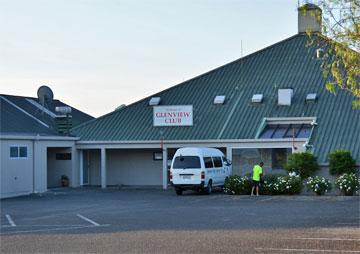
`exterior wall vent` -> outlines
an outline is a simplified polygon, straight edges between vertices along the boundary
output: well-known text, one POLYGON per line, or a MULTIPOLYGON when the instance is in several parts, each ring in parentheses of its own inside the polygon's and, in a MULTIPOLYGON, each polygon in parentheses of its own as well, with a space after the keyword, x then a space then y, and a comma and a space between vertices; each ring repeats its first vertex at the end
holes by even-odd
POLYGON ((307 94, 306 98, 306 102, 315 102, 317 99, 317 94, 315 93, 311 93, 307 94))
POLYGON ((255 103, 261 103, 263 99, 263 94, 254 94, 252 97, 252 102, 255 103))
POLYGON ((289 106, 291 105, 291 101, 293 96, 293 89, 279 89, 278 92, 278 105, 282 105, 289 106))
POLYGON ((227 96, 223 95, 217 95, 214 99, 214 104, 224 104, 225 100, 225 97, 227 96))
POLYGON ((154 106, 159 105, 159 104, 161 100, 161 98, 159 97, 152 97, 149 102, 150 107, 151 106, 154 106))

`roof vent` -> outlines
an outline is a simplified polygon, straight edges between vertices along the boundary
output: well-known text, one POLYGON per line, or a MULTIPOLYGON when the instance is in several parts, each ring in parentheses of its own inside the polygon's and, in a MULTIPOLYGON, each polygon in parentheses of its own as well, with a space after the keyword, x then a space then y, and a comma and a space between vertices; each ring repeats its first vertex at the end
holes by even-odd
POLYGON ((289 106, 291 105, 291 101, 293 96, 293 89, 279 89, 278 92, 278 105, 282 105, 289 106))
POLYGON ((263 94, 254 94, 252 97, 252 102, 255 103, 261 103, 263 99, 263 94))
POLYGON ((159 97, 152 97, 149 102, 150 107, 151 106, 154 106, 159 105, 161 98, 159 97))
POLYGON ((225 95, 217 95, 214 99, 214 104, 224 104, 225 99, 225 95))
POLYGON ((315 102, 317 99, 317 94, 315 93, 311 93, 307 94, 306 98, 306 102, 315 102))

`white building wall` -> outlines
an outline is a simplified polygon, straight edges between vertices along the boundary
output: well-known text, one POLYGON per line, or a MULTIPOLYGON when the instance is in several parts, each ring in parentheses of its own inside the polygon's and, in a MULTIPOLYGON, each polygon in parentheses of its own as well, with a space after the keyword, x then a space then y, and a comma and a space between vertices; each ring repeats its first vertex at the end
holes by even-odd
POLYGON ((49 140, 25 139, 21 136, 18 138, 8 138, 0 140, 0 175, 1 189, 0 198, 12 197, 34 193, 41 193, 47 191, 47 171, 48 167, 47 158, 47 148, 52 147, 68 147, 73 153, 72 159, 73 161, 70 166, 71 170, 69 177, 73 187, 80 185, 79 184, 78 164, 77 166, 78 159, 77 157, 78 153, 75 149, 75 141, 49 140), (10 158, 10 146, 14 146, 27 146, 28 157, 16 159, 10 158))
POLYGON ((24 140, 0 140, 0 167, 1 185, 1 189, 0 198, 11 197, 21 195, 29 194, 33 192, 33 145, 32 141, 24 140), (10 146, 27 146, 27 158, 10 158, 10 146))

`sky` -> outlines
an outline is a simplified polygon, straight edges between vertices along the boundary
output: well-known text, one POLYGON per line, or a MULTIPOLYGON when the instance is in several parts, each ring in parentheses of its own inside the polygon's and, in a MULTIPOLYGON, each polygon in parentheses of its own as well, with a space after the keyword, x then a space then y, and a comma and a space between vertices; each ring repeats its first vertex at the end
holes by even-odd
POLYGON ((54 91, 54 97, 93 116, 97 117, 112 111, 121 104, 127 105, 220 66, 280 41, 297 33, 297 0, 135 0, 0 0, 0 94, 7 94, 36 97, 37 89, 42 85, 47 85, 54 91))

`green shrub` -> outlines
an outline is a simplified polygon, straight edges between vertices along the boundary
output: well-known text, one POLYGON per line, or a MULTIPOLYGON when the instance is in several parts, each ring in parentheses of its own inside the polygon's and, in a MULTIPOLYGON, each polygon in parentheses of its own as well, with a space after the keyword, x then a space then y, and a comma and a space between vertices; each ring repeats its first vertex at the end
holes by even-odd
POLYGON ((315 171, 319 169, 318 163, 317 162, 317 158, 312 154, 308 152, 305 152, 301 153, 295 153, 290 155, 288 159, 288 161, 285 167, 289 172, 295 172, 300 175, 301 178, 304 179, 308 177, 313 175, 315 171))
POLYGON ((248 178, 250 177, 245 176, 241 177, 237 175, 233 175, 228 177, 227 177, 224 184, 224 192, 228 194, 235 195, 246 194, 250 194, 252 185, 251 179, 248 178))
POLYGON ((329 180, 323 177, 317 176, 313 177, 309 177, 307 180, 306 184, 308 189, 313 191, 314 192, 318 195, 322 195, 331 190, 331 184, 329 180))
POLYGON ((329 170, 331 175, 340 175, 346 173, 354 173, 355 171, 356 163, 354 159, 352 157, 350 151, 342 150, 337 150, 335 151, 330 153, 329 156, 329 170))
POLYGON ((343 174, 336 179, 335 184, 344 195, 351 196, 358 192, 360 188, 360 178, 358 177, 353 173, 346 173, 344 174, 343 174))

